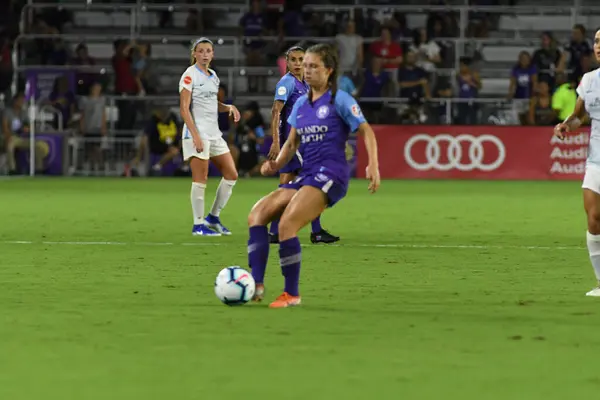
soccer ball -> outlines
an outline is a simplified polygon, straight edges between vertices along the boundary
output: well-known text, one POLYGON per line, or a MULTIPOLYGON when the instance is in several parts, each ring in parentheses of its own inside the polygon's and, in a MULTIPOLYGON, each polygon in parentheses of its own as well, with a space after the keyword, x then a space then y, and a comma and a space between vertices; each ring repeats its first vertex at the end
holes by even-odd
POLYGON ((221 270, 217 276, 215 283, 215 295, 225 304, 231 306, 244 304, 251 300, 255 292, 255 282, 251 274, 244 269, 238 266, 232 266, 221 270))

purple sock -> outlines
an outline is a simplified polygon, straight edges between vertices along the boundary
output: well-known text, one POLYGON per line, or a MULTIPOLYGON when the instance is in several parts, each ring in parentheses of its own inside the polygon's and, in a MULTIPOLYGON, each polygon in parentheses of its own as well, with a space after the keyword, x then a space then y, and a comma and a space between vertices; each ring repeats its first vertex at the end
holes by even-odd
POLYGON ((270 229, 270 233, 274 235, 278 235, 278 228, 279 220, 275 220, 271 222, 270 229))
POLYGON ((266 226, 254 226, 249 228, 248 253, 248 262, 251 269, 252 275, 256 283, 263 283, 269 254, 269 248, 268 231, 266 226))
POLYGON ((280 242, 280 263, 285 282, 285 292, 293 296, 299 296, 299 283, 301 260, 301 247, 298 237, 294 237, 287 240, 280 242))
POLYGON ((313 220, 311 224, 312 228, 312 233, 318 233, 322 231, 322 229, 320 221, 320 216, 319 216, 313 220))

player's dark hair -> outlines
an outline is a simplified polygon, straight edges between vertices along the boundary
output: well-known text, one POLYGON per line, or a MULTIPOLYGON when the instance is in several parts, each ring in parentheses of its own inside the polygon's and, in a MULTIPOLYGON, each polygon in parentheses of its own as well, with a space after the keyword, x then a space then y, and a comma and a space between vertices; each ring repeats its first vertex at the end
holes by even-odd
MULTIPOLYGON (((337 92, 337 83, 338 67, 339 63, 337 50, 332 45, 320 43, 312 46, 308 48, 307 53, 317 54, 321 59, 326 69, 331 67, 332 71, 328 79, 328 85, 331 90, 331 102, 333 105, 337 92)), ((313 106, 313 92, 311 87, 308 94, 308 100, 310 105, 313 106)))
POLYGON ((191 48, 190 65, 194 65, 196 62, 195 57, 193 53, 194 53, 198 44, 205 43, 209 43, 214 49, 214 45, 213 42, 209 39, 205 37, 202 37, 193 42, 191 48))

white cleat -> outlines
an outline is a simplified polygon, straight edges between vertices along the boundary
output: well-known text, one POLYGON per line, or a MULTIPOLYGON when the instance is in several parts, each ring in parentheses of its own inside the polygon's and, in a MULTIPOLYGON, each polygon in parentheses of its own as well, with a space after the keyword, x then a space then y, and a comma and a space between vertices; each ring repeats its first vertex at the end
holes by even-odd
POLYGON ((597 287, 586 293, 586 296, 593 297, 600 297, 600 287, 597 287))

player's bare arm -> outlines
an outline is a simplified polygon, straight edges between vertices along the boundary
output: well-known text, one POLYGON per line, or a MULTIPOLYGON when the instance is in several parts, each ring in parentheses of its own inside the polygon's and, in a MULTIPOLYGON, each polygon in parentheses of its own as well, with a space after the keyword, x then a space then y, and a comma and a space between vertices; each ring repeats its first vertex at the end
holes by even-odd
POLYGON ((271 130, 273 141, 269 153, 269 159, 274 160, 276 159, 280 151, 279 130, 280 118, 281 112, 285 104, 282 100, 275 100, 272 107, 271 126, 271 130))
POLYGON ((363 137, 368 156, 368 165, 366 171, 366 177, 371 181, 368 188, 372 193, 376 192, 380 184, 380 178, 378 162, 378 152, 377 141, 373 129, 367 122, 362 122, 358 128, 358 134, 363 137))
POLYGON ((218 111, 221 112, 228 112, 230 116, 233 116, 234 120, 234 122, 238 122, 240 119, 240 113, 238 109, 234 105, 230 105, 222 103, 223 102, 218 102, 218 111))
POLYGON ((185 124, 187 128, 190 132, 195 145, 198 152, 202 152, 203 148, 203 144, 196 126, 191 114, 190 108, 192 95, 191 91, 190 91, 185 88, 181 90, 180 97, 180 113, 185 124))
POLYGON ((582 98, 578 98, 576 102, 575 108, 572 114, 567 117, 563 122, 556 125, 554 129, 554 133, 561 141, 565 137, 567 132, 571 132, 578 129, 581 125, 582 121, 585 117, 586 113, 584 100, 582 98))
POLYGON ((270 160, 264 163, 261 169, 261 174, 267 176, 272 175, 279 170, 289 162, 292 158, 298 149, 300 144, 300 138, 297 134, 296 129, 292 127, 289 134, 288 138, 282 147, 280 153, 275 161, 270 160))

